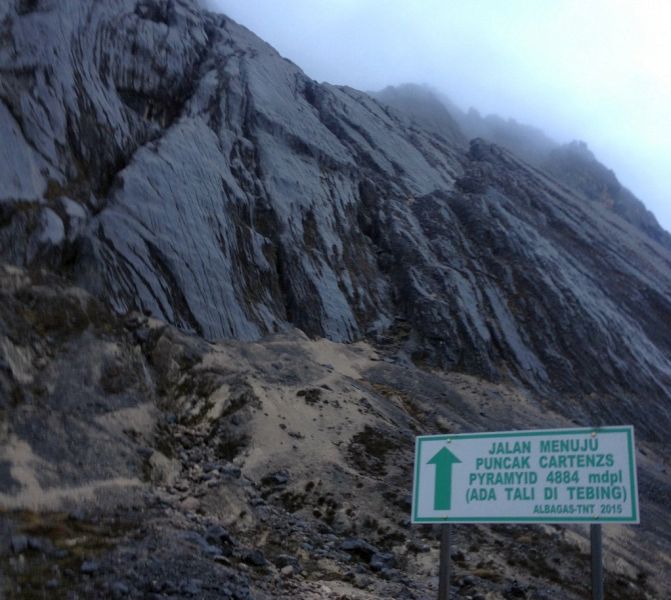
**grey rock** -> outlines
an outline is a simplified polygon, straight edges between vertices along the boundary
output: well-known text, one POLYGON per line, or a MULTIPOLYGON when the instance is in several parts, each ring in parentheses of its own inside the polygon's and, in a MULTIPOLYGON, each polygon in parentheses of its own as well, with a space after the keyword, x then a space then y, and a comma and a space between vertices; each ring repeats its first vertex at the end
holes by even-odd
POLYGON ((462 562, 466 559, 465 558, 464 552, 458 549, 453 549, 450 553, 450 555, 451 559, 455 561, 462 562))
POLYGON ((181 533, 180 537, 185 541, 198 547, 205 555, 213 557, 221 554, 223 550, 214 544, 215 537, 207 539, 195 531, 186 531, 181 533), (212 543, 208 542, 212 541, 212 543))
MULTIPOLYGON (((668 412, 671 345, 668 326, 671 252, 667 237, 585 152, 568 151, 579 174, 586 163, 594 189, 610 189, 618 210, 607 212, 584 198, 589 191, 534 168, 508 150, 477 138, 468 148, 458 128, 476 130, 424 92, 411 91, 412 100, 395 90, 397 111, 354 89, 316 83, 258 38, 229 19, 204 12, 191 0, 139 10, 135 0, 104 2, 55 3, 38 19, 24 17, 12 6, 5 11, 7 42, 0 53, 2 105, 0 112, 2 151, 0 255, 13 264, 67 268, 73 279, 121 312, 149 313, 209 339, 229 337, 248 340, 296 325, 309 335, 353 342, 372 330, 391 343, 396 315, 410 328, 404 350, 415 359, 495 379, 510 376, 551 397, 578 388, 582 397, 580 423, 631 422, 646 436, 671 423, 668 412), (636 409, 636 395, 648 398, 645 415, 636 409)), ((487 120, 481 134, 524 154, 548 153, 555 147, 541 136, 510 123, 503 126, 487 120), (527 141, 517 147, 507 142, 516 136, 527 141)), ((138 341, 150 344, 147 332, 138 341)))
POLYGON ((140 456, 144 459, 147 459, 152 458, 151 457, 154 452, 154 450, 150 448, 146 447, 139 447, 137 451, 140 456))
POLYGON ((555 148, 545 156, 542 165, 546 170, 584 195, 588 200, 599 204, 611 210, 666 248, 671 250, 671 235, 661 227, 652 213, 646 209, 645 205, 620 183, 614 173, 604 165, 599 162, 584 142, 576 141, 555 148))
POLYGON ((395 557, 393 553, 385 552, 375 552, 371 557, 369 562, 370 566, 373 571, 378 571, 387 570, 392 568, 396 565, 396 561, 395 557))
POLYGON ((11 536, 10 541, 11 548, 13 552, 18 554, 23 552, 27 550, 29 545, 29 540, 27 536, 20 534, 15 534, 11 536))
POLYGON ((367 575, 357 574, 354 578, 353 582, 355 586, 361 589, 365 589, 369 587, 373 582, 372 578, 367 575))
POLYGON ((293 555, 285 554, 279 554, 273 561, 278 568, 282 568, 289 565, 293 566, 297 569, 299 566, 299 561, 297 557, 293 555))
POLYGON ((200 502, 195 496, 189 496, 181 500, 179 505, 182 510, 190 512, 198 510, 200 507, 200 502))
POLYGON ((122 581, 113 581, 110 586, 110 591, 114 598, 120 598, 126 596, 130 594, 130 589, 127 584, 122 581))
POLYGON ((527 590, 526 586, 521 585, 517 580, 513 580, 506 588, 503 595, 507 598, 527 598, 527 590))
POLYGON ((198 579, 189 579, 181 585, 180 589, 182 593, 191 596, 195 596, 201 593, 203 582, 198 579))
POLYGON ((28 548, 35 551, 40 552, 48 553, 53 555, 54 549, 53 543, 49 539, 32 536, 28 536, 28 548))
POLYGON ((254 549, 245 551, 241 554, 241 560, 245 563, 255 567, 262 567, 268 564, 266 559, 261 551, 257 549, 254 549))
POLYGON ((418 553, 423 553, 430 552, 430 546, 426 544, 418 543, 419 542, 410 541, 407 545, 409 552, 418 553))
MULTIPOLYGON (((671 367, 671 257, 665 237, 639 205, 581 148, 568 148, 568 168, 531 167, 520 149, 505 141, 523 129, 487 120, 481 138, 466 144, 461 120, 426 96, 418 106, 404 100, 392 111, 370 96, 347 87, 316 83, 243 27, 225 17, 204 12, 194 0, 137 0, 60 2, 18 0, 0 5, 0 259, 27 270, 0 268, 0 399, 3 422, 39 465, 38 484, 46 490, 86 489, 92 482, 143 481, 143 463, 156 434, 187 469, 178 485, 184 510, 113 485, 97 495, 94 516, 120 501, 139 520, 151 511, 157 539, 137 545, 127 589, 154 597, 210 594, 209 573, 225 574, 229 597, 250 597, 249 586, 273 575, 261 567, 267 559, 259 550, 243 551, 219 531, 176 533, 175 528, 205 529, 206 516, 185 512, 220 504, 232 531, 239 513, 245 546, 273 525, 314 558, 341 561, 359 586, 389 585, 397 579, 392 556, 359 537, 342 540, 333 531, 385 540, 381 531, 312 522, 312 493, 302 500, 294 530, 281 521, 282 492, 259 498, 257 467, 223 465, 216 489, 201 484, 194 463, 237 460, 258 401, 222 415, 215 429, 193 424, 188 402, 203 400, 217 386, 256 376, 265 385, 318 386, 325 371, 338 378, 339 362, 322 356, 302 373, 303 356, 267 351, 274 381, 251 358, 279 342, 236 343, 299 328, 308 336, 350 342, 369 336, 382 347, 376 365, 361 375, 371 384, 383 383, 418 403, 411 417, 403 406, 361 406, 371 422, 384 412, 400 456, 419 423, 432 429, 448 413, 450 431, 490 425, 502 411, 496 400, 469 422, 470 407, 457 393, 445 395, 446 380, 415 368, 415 362, 513 383, 542 401, 550 416, 583 424, 631 422, 652 454, 668 433, 671 367), (227 364, 213 381, 196 382, 202 359, 213 347, 205 339, 229 338, 225 351, 245 368, 227 364), (145 432, 113 426, 137 413, 149 424, 145 432), (162 408, 169 408, 166 431, 151 428, 162 408), (197 336, 187 336, 147 318, 150 314, 197 336), (614 203, 612 210, 598 199, 603 189, 614 203)), ((82 563, 80 575, 64 568, 63 575, 81 587, 72 596, 93 597, 98 580, 110 576, 113 555, 82 563)), ((642 502, 662 523, 669 484, 651 468, 641 460, 642 502)), ((391 539, 410 524, 391 499, 381 512, 391 539)), ((13 445, 0 463, 3 491, 15 498, 22 485, 13 479, 13 445)), ((632 541, 633 547, 667 548, 669 542, 648 528, 632 541)), ((10 546, 28 561, 44 550, 19 536, 10 546)), ((333 385, 310 408, 325 408, 341 390, 333 385)), ((310 428, 294 424, 286 434, 307 442, 310 428)), ((270 487, 290 483, 272 462, 270 487)), ((546 141, 525 130, 526 145, 541 148, 546 141)), ((428 551, 428 545, 408 545, 408 551, 428 551)), ((86 528, 87 514, 70 525, 86 528)), ((510 584, 507 594, 529 591, 510 584)))
POLYGON ((271 486, 280 486, 285 485, 289 481, 289 477, 287 472, 283 470, 264 476, 261 481, 262 485, 271 486))
POLYGON ((377 549, 372 545, 364 540, 357 538, 349 538, 342 542, 339 549, 352 555, 357 556, 369 562, 377 552, 377 549))
POLYGON ((222 475, 228 477, 236 479, 240 478, 242 473, 241 469, 235 465, 231 464, 228 464, 221 468, 222 475))
POLYGON ((100 565, 97 561, 93 560, 85 560, 80 567, 80 571, 82 574, 91 575, 95 573, 100 569, 100 565))
POLYGON ((223 527, 219 525, 213 525, 206 530, 205 535, 205 539, 208 543, 216 545, 226 544, 229 545, 235 545, 235 542, 228 531, 223 527))

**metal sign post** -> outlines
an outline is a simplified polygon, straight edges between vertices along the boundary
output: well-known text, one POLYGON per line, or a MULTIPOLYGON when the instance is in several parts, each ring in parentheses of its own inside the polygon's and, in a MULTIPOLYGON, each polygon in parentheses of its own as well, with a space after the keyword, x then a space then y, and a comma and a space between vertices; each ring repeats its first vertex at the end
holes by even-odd
POLYGON ((591 552, 591 572, 592 594, 592 600, 604 600, 603 575, 602 550, 602 536, 601 525, 597 524, 590 524, 590 530, 591 552))
POLYGON ((439 572, 439 583, 438 600, 448 600, 449 596, 450 566, 451 540, 451 524, 443 524, 441 527, 441 534, 439 572))
POLYGON ((416 446, 411 519, 413 523, 438 523, 442 525, 439 576, 439 600, 449 600, 450 526, 455 523, 590 523, 592 574, 592 600, 604 600, 601 523, 639 523, 639 507, 633 426, 605 427, 496 432, 418 436, 416 446))

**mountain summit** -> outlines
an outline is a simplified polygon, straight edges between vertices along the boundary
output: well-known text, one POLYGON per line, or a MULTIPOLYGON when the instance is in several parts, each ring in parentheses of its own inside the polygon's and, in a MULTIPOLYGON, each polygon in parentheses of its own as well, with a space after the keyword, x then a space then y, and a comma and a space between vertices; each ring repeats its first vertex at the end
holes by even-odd
MULTIPOLYGON (((383 473, 384 462, 416 433, 430 430, 511 427, 552 424, 633 424, 649 453, 642 489, 668 491, 668 432, 671 426, 671 240, 646 210, 580 143, 562 147, 522 126, 456 112, 432 94, 390 88, 376 95, 314 81, 247 29, 188 0, 55 1, 12 0, 0 6, 0 257, 4 263, 0 331, 1 382, 0 426, 7 428, 0 463, 0 503, 13 508, 60 509, 60 498, 88 499, 92 480, 162 485, 180 500, 151 499, 156 520, 165 507, 200 529, 186 541, 230 570, 239 563, 274 575, 300 572, 297 559, 279 558, 270 567, 260 554, 263 504, 268 522, 278 523, 308 504, 313 508, 285 536, 306 529, 304 544, 328 544, 327 536, 362 534, 344 513, 355 500, 315 493, 310 460, 321 461, 348 486, 379 478, 394 504, 374 546, 360 538, 309 556, 319 574, 348 556, 363 558, 374 574, 389 572, 393 585, 376 597, 422 597, 393 565, 403 501, 398 472, 383 473), (189 496, 192 487, 208 499, 210 479, 227 488, 227 508, 239 515, 224 525, 246 531, 237 542, 225 531, 203 533, 225 509, 189 496), (285 449, 301 444, 301 416, 310 414, 331 446, 297 453, 299 466, 289 485, 285 449), (492 419, 465 390, 475 382, 502 402, 492 419), (291 434, 284 445, 260 420, 263 412, 291 434), (78 442, 99 467, 76 469, 78 442), (346 432, 345 415, 359 430, 346 432), (37 422, 53 436, 42 440, 37 422)), ((633 541, 627 561, 640 552, 668 552, 671 542, 667 529, 633 541)), ((124 554, 81 562, 82 591, 124 554)), ((243 571, 231 576, 230 597, 243 598, 253 588, 243 571)), ((669 512, 653 490, 644 501, 660 523, 669 512)), ((202 580, 175 593, 212 598, 202 580)), ((301 593, 321 594, 309 578, 301 593)), ((76 538, 82 524, 62 524, 76 538)), ((136 580, 115 589, 141 590, 136 580)), ((273 588, 261 575, 258 591, 273 588)), ((646 587, 628 572, 638 592, 646 587)), ((353 570, 350 580, 367 587, 353 570)), ((152 577, 166 575, 155 565, 152 577)))
MULTIPOLYGON (((3 186, 0 249, 5 260, 21 266, 49 266, 105 300, 119 313, 137 309, 210 339, 253 339, 294 326, 308 334, 341 341, 383 337, 400 324, 408 324, 407 354, 434 364, 494 378, 510 376, 543 390, 575 389, 631 400, 629 389, 644 393, 650 404, 645 416, 631 414, 637 423, 671 424, 667 413, 655 407, 667 400, 671 374, 670 251, 621 218, 584 199, 583 193, 605 199, 622 193, 614 177, 601 174, 594 160, 570 149, 551 151, 547 170, 534 169, 503 148, 477 139, 468 147, 446 108, 434 120, 412 121, 356 90, 316 83, 254 35, 224 17, 205 14, 190 2, 128 2, 109 7, 95 2, 18 4, 15 16, 6 15, 2 65, 3 186)), ((605 419, 610 400, 597 409, 605 419)))

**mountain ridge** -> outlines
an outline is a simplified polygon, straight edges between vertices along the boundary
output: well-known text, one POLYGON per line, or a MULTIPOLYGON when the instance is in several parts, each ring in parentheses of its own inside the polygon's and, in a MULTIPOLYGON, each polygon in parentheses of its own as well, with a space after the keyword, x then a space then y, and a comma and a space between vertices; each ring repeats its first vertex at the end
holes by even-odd
POLYGON ((93 4, 48 6, 48 11, 28 12, 12 21, 16 48, 27 42, 31 28, 49 25, 49 11, 67 11, 71 47, 91 47, 92 54, 73 53, 74 66, 56 72, 41 48, 24 48, 21 61, 36 53, 30 73, 9 63, 19 55, 4 52, 5 72, 15 73, 13 88, 3 77, 3 106, 11 106, 3 127, 15 128, 19 150, 11 153, 35 164, 17 169, 23 196, 3 192, 4 226, 0 233, 2 256, 20 265, 49 264, 69 270, 74 281, 108 300, 117 311, 142 310, 211 339, 226 337, 251 339, 292 326, 342 342, 380 335, 400 317, 411 326, 407 352, 434 363, 492 377, 511 376, 548 392, 578 378, 582 385, 618 397, 633 362, 638 364, 636 382, 653 397, 665 398, 670 371, 666 336, 656 331, 668 318, 668 253, 643 241, 616 219, 602 219, 571 190, 498 149, 477 142, 468 149, 413 126, 366 95, 349 88, 317 84, 255 36, 224 17, 205 13, 188 2, 167 3, 170 9, 150 10, 152 3, 126 3, 113 12, 93 4), (574 305, 579 322, 589 323, 595 334, 578 339, 575 331, 554 328, 552 314, 521 302, 515 280, 525 281, 529 260, 541 269, 548 285, 533 300, 540 307, 555 295, 562 311, 574 305), (55 132, 56 146, 39 136, 46 96, 57 93, 52 81, 59 72, 63 80, 55 132), (630 289, 645 286, 635 303, 620 296, 619 286, 590 283, 614 267, 630 289), (124 123, 105 141, 88 125, 97 113, 124 123), (44 156, 51 162, 39 193, 27 183, 44 156), (563 350, 589 341, 602 349, 567 359, 563 350), (575 240, 583 263, 575 263, 567 239, 575 240), (495 240, 509 256, 497 259, 488 240, 495 240), (624 250, 632 255, 638 271, 621 262, 624 250), (113 23, 116 37, 104 51, 99 40, 108 38, 113 23), (15 119, 20 106, 37 107, 15 119), (134 43, 146 50, 129 54, 134 43), (549 280, 547 262, 556 262, 549 280))
MULTIPOLYGON (((0 299, 0 502, 0 573, 12 594, 47 593, 48 568, 56 568, 59 593, 69 586, 83 598, 97 594, 217 597, 219 579, 229 582, 228 597, 424 597, 433 593, 432 564, 439 550, 430 530, 408 527, 406 493, 414 434, 426 432, 634 424, 640 449, 642 504, 652 520, 637 530, 616 531, 606 544, 617 557, 608 572, 620 597, 653 598, 669 588, 668 471, 671 386, 671 251, 642 212, 626 217, 632 200, 610 172, 578 147, 538 165, 481 136, 467 141, 454 118, 431 100, 419 123, 411 102, 395 109, 354 88, 317 83, 247 29, 191 0, 13 1, 0 8, 0 299), (165 566, 174 559, 180 580, 165 566)), ((515 573, 524 574, 529 597, 584 597, 572 574, 588 572, 581 532, 531 528, 525 543, 510 528, 473 529, 477 544, 461 538, 460 578, 477 570, 476 586, 492 597, 519 597, 515 573), (538 558, 517 566, 495 558, 496 549, 511 543, 558 559, 555 567, 538 558)))
POLYGON ((427 85, 404 84, 396 87, 390 86, 381 91, 371 94, 383 103, 394 107, 407 115, 426 128, 437 130, 456 128, 457 132, 468 139, 483 138, 506 148, 533 166, 542 169, 591 201, 600 202, 643 231, 656 241, 671 250, 671 234, 662 228, 655 217, 644 204, 619 182, 614 172, 598 161, 583 140, 560 144, 547 136, 541 129, 493 114, 482 117, 474 107, 464 112, 445 95, 427 85), (445 110, 450 118, 450 124, 437 120, 445 110))

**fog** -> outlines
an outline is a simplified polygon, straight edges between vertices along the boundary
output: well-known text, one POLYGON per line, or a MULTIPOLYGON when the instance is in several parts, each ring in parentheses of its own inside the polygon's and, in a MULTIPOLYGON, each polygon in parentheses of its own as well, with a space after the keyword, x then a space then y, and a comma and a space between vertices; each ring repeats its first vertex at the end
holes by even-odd
POLYGON ((671 4, 664 0, 556 0, 550 1, 510 0, 403 0, 205 0, 209 8, 223 12, 259 35, 315 79, 371 91, 407 82, 425 83, 445 93, 464 110, 472 106, 484 114, 493 113, 541 128, 557 142, 584 139, 599 160, 615 171, 619 179, 653 211, 664 228, 671 231, 671 71, 667 57, 671 56, 671 4))

